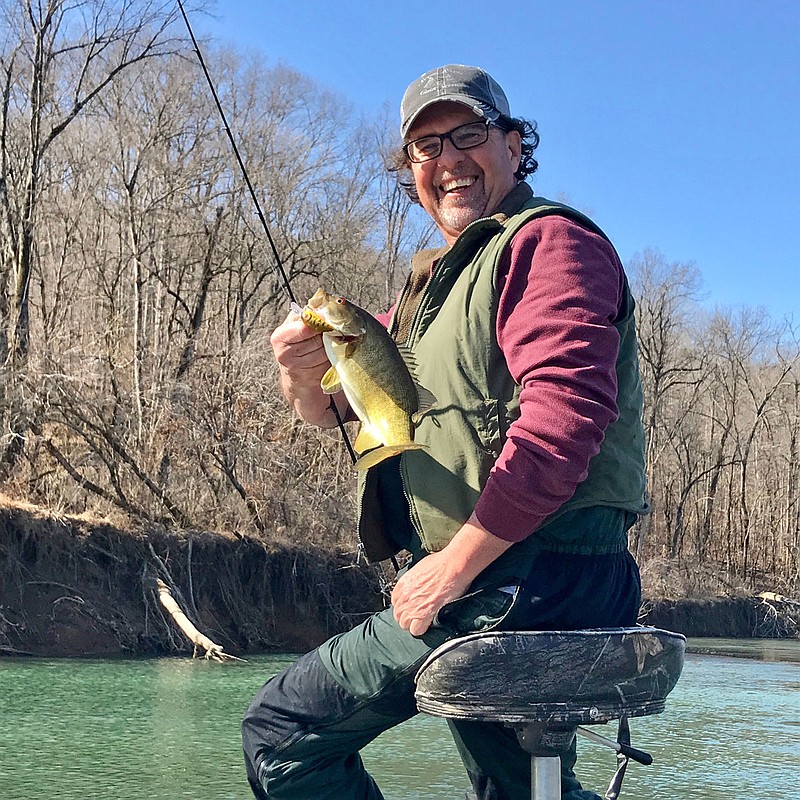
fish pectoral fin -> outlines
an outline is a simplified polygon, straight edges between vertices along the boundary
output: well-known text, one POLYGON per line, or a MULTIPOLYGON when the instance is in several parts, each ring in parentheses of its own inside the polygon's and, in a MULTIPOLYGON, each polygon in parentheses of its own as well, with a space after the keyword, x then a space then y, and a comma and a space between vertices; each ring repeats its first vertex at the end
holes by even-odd
POLYGON ((356 470, 362 471, 370 468, 389 458, 393 457, 410 450, 428 449, 423 445, 409 442, 401 444, 380 446, 370 451, 357 460, 354 466, 356 470))
POLYGON ((322 378, 320 384, 322 391, 326 394, 334 394, 340 392, 342 387, 340 379, 335 367, 331 366, 325 373, 322 378))
POLYGON ((357 453, 361 454, 373 449, 382 445, 383 443, 366 430, 363 424, 354 443, 354 448, 357 453))

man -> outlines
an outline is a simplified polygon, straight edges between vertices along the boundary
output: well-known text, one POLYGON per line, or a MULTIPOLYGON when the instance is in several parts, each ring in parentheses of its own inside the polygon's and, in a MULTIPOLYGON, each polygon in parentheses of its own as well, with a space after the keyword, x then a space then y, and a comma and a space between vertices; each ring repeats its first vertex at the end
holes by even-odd
MULTIPOLYGON (((381 732, 415 714, 413 675, 430 650, 452 637, 490 628, 544 630, 630 625, 636 622, 640 599, 639 573, 627 549, 626 530, 645 508, 641 390, 638 375, 632 300, 618 255, 601 230, 577 211, 535 197, 524 178, 535 171, 536 126, 511 116, 504 90, 485 72, 475 67, 451 65, 428 72, 410 85, 401 104, 403 148, 399 166, 410 172, 409 190, 436 223, 446 247, 416 254, 408 281, 388 323, 391 335, 414 351, 420 383, 435 394, 438 406, 420 422, 414 436, 427 449, 410 451, 370 469, 361 481, 359 531, 368 556, 377 561, 405 548, 413 557, 392 591, 392 606, 305 656, 262 688, 243 722, 243 741, 250 783, 257 798, 371 800, 383 797, 357 752, 381 732)), ((530 792, 530 759, 507 728, 495 724, 454 721, 450 727, 479 800, 527 800, 530 792)), ((301 417, 322 427, 336 424, 318 382, 329 365, 320 338, 292 313, 271 337, 285 397, 301 417)), ((582 789, 572 773, 574 747, 562 756, 562 795, 570 800, 598 797, 582 789)))

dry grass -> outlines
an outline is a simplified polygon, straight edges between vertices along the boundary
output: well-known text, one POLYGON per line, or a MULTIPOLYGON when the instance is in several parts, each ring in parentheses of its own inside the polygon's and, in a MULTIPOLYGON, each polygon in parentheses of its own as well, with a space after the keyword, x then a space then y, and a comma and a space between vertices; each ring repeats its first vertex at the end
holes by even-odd
POLYGON ((763 591, 787 591, 780 578, 773 576, 761 575, 744 578, 727 569, 724 564, 714 563, 700 563, 662 557, 652 557, 640 565, 643 595, 647 598, 653 600, 707 599, 719 597, 739 597, 756 594, 763 591))

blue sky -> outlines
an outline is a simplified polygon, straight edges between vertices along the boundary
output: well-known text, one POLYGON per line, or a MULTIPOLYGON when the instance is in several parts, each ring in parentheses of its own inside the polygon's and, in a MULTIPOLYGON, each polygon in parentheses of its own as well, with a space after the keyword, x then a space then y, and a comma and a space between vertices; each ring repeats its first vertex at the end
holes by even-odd
POLYGON ((532 181, 538 194, 563 198, 592 215, 614 241, 624 261, 647 247, 659 248, 669 261, 695 262, 704 280, 708 306, 764 306, 776 320, 790 315, 800 324, 800 43, 800 0, 560 0, 514 0, 498 3, 475 0, 415 2, 219 0, 209 7, 210 15, 191 16, 197 33, 263 55, 268 66, 284 62, 338 93, 358 110, 372 116, 388 105, 394 114, 406 85, 424 71, 446 63, 477 64, 488 70, 504 87, 515 115, 537 120, 542 140, 538 153, 540 168, 532 181))

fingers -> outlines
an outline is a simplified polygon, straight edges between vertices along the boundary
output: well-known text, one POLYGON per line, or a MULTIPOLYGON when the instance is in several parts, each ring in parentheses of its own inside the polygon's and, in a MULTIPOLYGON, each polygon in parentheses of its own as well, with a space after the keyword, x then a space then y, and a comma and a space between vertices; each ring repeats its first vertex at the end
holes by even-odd
POLYGON ((423 634, 431 625, 438 609, 438 603, 412 585, 408 578, 411 573, 406 573, 395 586, 391 596, 394 616, 400 627, 415 636, 423 634))
POLYGON ((412 636, 418 636, 426 632, 433 622, 435 614, 423 614, 418 611, 414 612, 410 612, 394 607, 393 612, 398 625, 404 630, 408 631, 412 636), (412 617, 412 613, 417 615, 412 617))
POLYGON ((276 328, 271 335, 270 342, 276 359, 280 365, 291 371, 298 370, 317 370, 322 366, 328 364, 321 334, 316 332, 306 325, 293 311, 281 325, 276 328))
POLYGON ((433 620, 431 618, 424 620, 416 620, 418 619, 411 620, 407 630, 413 636, 420 636, 428 630, 433 620))
MULTIPOLYGON (((321 388, 321 380, 331 365, 324 348, 323 336, 306 325, 297 313, 292 312, 272 333, 270 341, 279 369, 279 386, 284 397, 297 414, 306 421, 323 428, 333 427, 338 419, 330 411, 331 399, 321 388)), ((336 401, 340 414, 345 414, 346 402, 336 401)))
POLYGON ((421 635, 431 626, 440 609, 446 604, 462 596, 467 589, 471 580, 469 574, 463 571, 453 571, 453 561, 452 554, 445 550, 428 555, 401 576, 394 587, 391 598, 394 616, 401 628, 416 636, 421 635))

